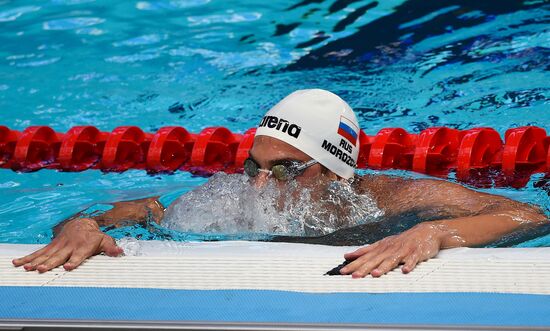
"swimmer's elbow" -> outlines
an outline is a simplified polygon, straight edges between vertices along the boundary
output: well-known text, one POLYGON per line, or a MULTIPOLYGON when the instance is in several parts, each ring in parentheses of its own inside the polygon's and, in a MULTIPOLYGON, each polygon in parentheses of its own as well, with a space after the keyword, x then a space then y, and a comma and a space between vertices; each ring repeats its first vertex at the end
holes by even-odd
POLYGON ((550 223, 550 220, 540 208, 527 204, 521 207, 504 211, 507 214, 515 221, 523 225, 528 226, 538 226, 550 223))
POLYGON ((531 218, 532 221, 531 222, 537 225, 541 225, 550 223, 550 220, 545 213, 541 210, 539 208, 538 212, 533 213, 533 215, 531 218))

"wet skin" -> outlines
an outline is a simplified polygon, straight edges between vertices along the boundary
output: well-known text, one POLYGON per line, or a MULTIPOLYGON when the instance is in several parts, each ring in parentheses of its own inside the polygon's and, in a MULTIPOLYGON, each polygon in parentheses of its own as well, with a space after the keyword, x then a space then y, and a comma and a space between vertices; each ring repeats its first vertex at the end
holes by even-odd
POLYGON ((117 246, 114 239, 101 231, 98 226, 113 226, 118 227, 138 223, 144 223, 151 219, 160 223, 165 210, 155 197, 137 200, 113 203, 113 208, 98 217, 81 217, 81 212, 53 227, 54 237, 51 243, 39 250, 22 258, 15 259, 11 262, 17 267, 21 266, 28 271, 46 272, 62 264, 65 270, 73 270, 91 256, 103 253, 109 256, 120 256, 123 252, 122 248, 117 246))
MULTIPOLYGON (((436 256, 441 249, 464 246, 473 247, 487 244, 513 232, 548 223, 548 219, 538 208, 502 197, 478 192, 445 181, 428 179, 410 180, 385 176, 357 176, 353 184, 357 192, 370 194, 384 212, 387 219, 398 219, 400 215, 415 215, 422 220, 429 220, 415 225, 401 233, 392 235, 343 256, 350 262, 339 272, 357 278, 368 276, 379 277, 401 265, 402 272, 407 273, 413 270, 417 264, 436 256)), ((111 256, 119 256, 123 251, 112 238, 100 231, 99 226, 109 225, 118 226, 130 222, 147 222, 147 215, 152 215, 155 221, 160 222, 163 214, 163 208, 155 197, 141 200, 114 203, 114 208, 104 214, 91 218, 75 218, 64 222, 55 229, 55 237, 50 244, 38 251, 25 257, 13 260, 14 266, 24 266, 25 270, 44 272, 61 265, 67 270, 74 269, 89 257, 101 253, 111 256)), ((249 155, 265 170, 284 160, 307 161, 311 159, 308 155, 277 139, 264 136, 257 136, 249 155)), ((294 179, 301 185, 311 189, 313 198, 323 193, 325 185, 335 180, 343 180, 319 164, 314 164, 294 179)), ((251 184, 260 187, 271 181, 276 181, 279 188, 284 189, 288 182, 278 181, 265 172, 261 172, 251 180, 251 184)), ((345 231, 355 231, 351 228, 345 231)))

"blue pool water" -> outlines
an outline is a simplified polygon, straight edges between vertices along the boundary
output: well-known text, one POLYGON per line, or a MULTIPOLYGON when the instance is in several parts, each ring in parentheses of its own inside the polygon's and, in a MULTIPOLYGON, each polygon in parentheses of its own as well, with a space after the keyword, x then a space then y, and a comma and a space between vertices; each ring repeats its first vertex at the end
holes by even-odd
MULTIPOLYGON (((538 125, 550 131, 550 107, 547 69, 550 52, 550 6, 543 1, 406 1, 320 0, 250 1, 169 0, 124 2, 82 0, 0 1, 0 124, 19 130, 31 125, 47 125, 62 133, 74 125, 93 124, 105 132, 121 125, 136 125, 150 132, 167 125, 180 125, 195 133, 208 126, 223 125, 235 132, 242 132, 258 123, 262 114, 284 96, 296 89, 317 87, 331 90, 343 97, 357 112, 362 128, 371 135, 384 127, 402 127, 414 133, 431 126, 446 126, 463 129, 479 126, 492 126, 503 135, 507 128, 525 125, 538 125)), ((160 195, 166 203, 207 180, 183 172, 172 175, 150 176, 141 171, 104 174, 100 172, 64 173, 45 170, 24 174, 0 170, 0 243, 47 243, 51 237, 51 227, 66 217, 96 204, 160 195)), ((483 190, 539 205, 550 215, 550 185, 537 174, 524 189, 496 188, 483 190)), ((550 246, 550 236, 542 236, 519 246, 550 246)))

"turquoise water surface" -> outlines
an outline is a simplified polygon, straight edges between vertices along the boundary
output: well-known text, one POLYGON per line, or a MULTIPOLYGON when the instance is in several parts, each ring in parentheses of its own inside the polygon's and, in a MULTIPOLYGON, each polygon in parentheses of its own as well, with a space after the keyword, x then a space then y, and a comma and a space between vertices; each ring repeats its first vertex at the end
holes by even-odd
MULTIPOLYGON (((490 125, 502 134, 510 127, 534 124, 550 131, 548 59, 550 54, 550 6, 543 1, 368 1, 358 0, 212 1, 206 0, 108 1, 76 0, 0 1, 0 124, 20 131, 31 125, 47 125, 62 133, 76 125, 91 124, 106 132, 120 125, 136 125, 149 132, 168 125, 180 125, 195 133, 208 126, 224 126, 237 133, 257 125, 263 113, 281 98, 296 89, 318 87, 340 94, 356 111, 362 128, 371 136, 383 127, 402 127, 411 132, 418 132, 430 126, 446 126, 461 129, 490 125)), ((0 243, 47 243, 51 237, 51 227, 66 217, 96 204, 160 195, 167 202, 207 180, 183 172, 172 175, 151 176, 142 171, 104 174, 98 171, 63 173, 49 170, 27 173, 0 170, 0 243)), ((492 188, 484 191, 539 205, 550 215, 550 185, 539 173, 524 189, 492 188)), ((519 245, 531 246, 550 245, 549 235, 519 245)))

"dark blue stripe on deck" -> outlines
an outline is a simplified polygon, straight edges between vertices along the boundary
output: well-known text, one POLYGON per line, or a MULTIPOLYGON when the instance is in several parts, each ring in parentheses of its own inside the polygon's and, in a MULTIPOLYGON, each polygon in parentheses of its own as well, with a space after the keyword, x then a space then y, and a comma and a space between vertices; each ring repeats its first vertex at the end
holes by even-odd
POLYGON ((550 295, 463 293, 392 293, 376 294, 354 293, 325 293, 319 294, 278 291, 232 290, 205 291, 187 290, 57 287, 0 287, 0 319, 80 319, 103 320, 154 321, 164 320, 173 321, 277 322, 302 323, 362 323, 385 324, 458 324, 503 326, 550 326, 550 295))

